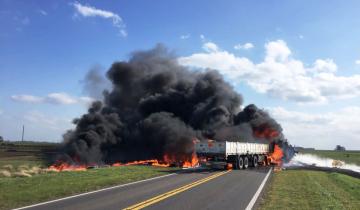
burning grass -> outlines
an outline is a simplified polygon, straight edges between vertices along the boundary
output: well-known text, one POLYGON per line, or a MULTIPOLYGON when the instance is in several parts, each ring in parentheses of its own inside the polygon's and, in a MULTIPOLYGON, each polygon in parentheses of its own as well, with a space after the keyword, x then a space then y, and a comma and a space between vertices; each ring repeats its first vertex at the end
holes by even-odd
POLYGON ((360 179, 337 173, 317 172, 304 170, 288 171, 284 170, 274 174, 274 176, 270 188, 261 204, 260 209, 267 209, 265 210, 274 209, 360 209, 360 179))
POLYGON ((98 189, 109 186, 131 182, 167 174, 179 168, 173 168, 138 166, 125 166, 123 167, 117 167, 101 168, 83 171, 66 171, 62 173, 47 173, 27 178, 6 177, 0 178, 0 209, 8 209, 22 206, 71 195, 98 189))
MULTIPOLYGON (((111 164, 112 167, 128 166, 135 165, 144 165, 160 167, 172 167, 191 168, 199 166, 199 161, 195 152, 194 152, 189 156, 176 156, 168 154, 165 154, 163 158, 160 160, 155 159, 143 160, 139 160, 127 162, 126 163, 118 162, 111 164)), ((47 172, 52 172, 75 171, 86 171, 89 167, 91 168, 98 167, 95 163, 94 165, 70 164, 60 161, 58 161, 46 169, 47 172)))

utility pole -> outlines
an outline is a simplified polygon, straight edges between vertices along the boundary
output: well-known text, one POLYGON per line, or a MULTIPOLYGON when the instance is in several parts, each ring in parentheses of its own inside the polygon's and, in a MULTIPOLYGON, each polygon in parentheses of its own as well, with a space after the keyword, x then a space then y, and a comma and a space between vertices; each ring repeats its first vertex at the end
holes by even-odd
POLYGON ((24 140, 24 124, 22 127, 22 143, 24 140))

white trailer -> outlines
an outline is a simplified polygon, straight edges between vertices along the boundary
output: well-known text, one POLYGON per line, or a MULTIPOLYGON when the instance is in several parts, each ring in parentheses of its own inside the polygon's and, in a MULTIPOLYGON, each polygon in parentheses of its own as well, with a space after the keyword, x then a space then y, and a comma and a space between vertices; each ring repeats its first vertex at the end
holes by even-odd
POLYGON ((215 168, 228 168, 231 164, 234 169, 245 169, 249 167, 257 167, 259 163, 266 165, 270 163, 268 156, 269 152, 269 144, 259 143, 238 142, 222 141, 217 141, 210 140, 206 141, 200 141, 195 144, 195 149, 199 159, 201 165, 210 167, 215 168))

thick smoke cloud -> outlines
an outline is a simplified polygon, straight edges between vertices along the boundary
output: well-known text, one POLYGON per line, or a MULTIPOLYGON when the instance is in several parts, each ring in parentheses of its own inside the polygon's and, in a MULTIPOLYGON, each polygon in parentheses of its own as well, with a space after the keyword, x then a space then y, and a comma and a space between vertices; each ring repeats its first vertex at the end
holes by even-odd
POLYGON ((193 71, 178 64, 176 57, 163 46, 159 45, 152 50, 135 52, 127 62, 115 62, 107 73, 107 77, 111 82, 112 88, 104 91, 104 100, 93 103, 87 114, 74 121, 76 128, 64 135, 64 150, 70 160, 82 163, 110 163, 116 161, 123 161, 154 158, 160 159, 166 154, 176 158, 183 159, 191 156, 194 138, 201 139, 210 138, 220 140, 253 141, 272 141, 276 138, 282 142, 281 126, 265 112, 254 105, 247 106, 244 110, 239 110, 242 103, 242 96, 229 85, 217 71, 209 69, 203 72, 193 71))

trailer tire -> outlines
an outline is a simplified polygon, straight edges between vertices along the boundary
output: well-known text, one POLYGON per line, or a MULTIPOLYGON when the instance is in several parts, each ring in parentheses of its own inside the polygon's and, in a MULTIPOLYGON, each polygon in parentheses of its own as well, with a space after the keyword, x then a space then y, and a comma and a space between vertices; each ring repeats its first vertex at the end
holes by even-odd
POLYGON ((242 157, 240 156, 238 156, 236 160, 236 169, 243 169, 244 165, 244 161, 242 157))
POLYGON ((256 155, 254 157, 253 155, 252 163, 253 161, 252 165, 253 167, 257 167, 258 165, 258 159, 256 155))
POLYGON ((248 168, 249 164, 249 160, 247 156, 246 155, 243 159, 243 168, 246 169, 248 168))

